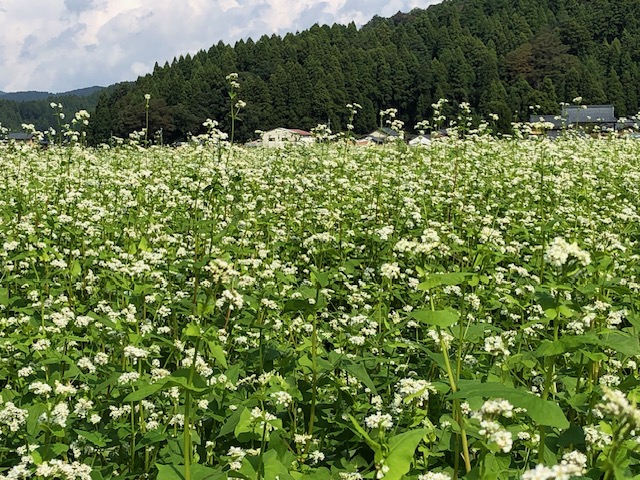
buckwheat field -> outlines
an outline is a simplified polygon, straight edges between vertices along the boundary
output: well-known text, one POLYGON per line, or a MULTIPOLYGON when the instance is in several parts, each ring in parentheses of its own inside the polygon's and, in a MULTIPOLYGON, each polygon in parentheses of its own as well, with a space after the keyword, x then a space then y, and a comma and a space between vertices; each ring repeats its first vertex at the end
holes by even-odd
POLYGON ((634 139, 565 137, 558 140, 473 135, 433 140, 428 146, 412 148, 398 144, 361 148, 344 141, 284 149, 246 148, 219 142, 202 142, 177 148, 126 144, 110 147, 0 145, 0 384, 0 478, 151 479, 386 480, 640 478, 639 342, 640 272, 640 143, 634 139))

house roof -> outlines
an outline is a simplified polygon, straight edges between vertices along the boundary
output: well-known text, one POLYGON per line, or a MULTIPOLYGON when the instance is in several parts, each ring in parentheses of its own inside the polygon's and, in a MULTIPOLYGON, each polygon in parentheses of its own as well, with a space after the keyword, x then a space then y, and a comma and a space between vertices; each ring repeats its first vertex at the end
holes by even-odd
POLYGON ((543 122, 552 124, 554 129, 559 129, 574 124, 616 124, 618 120, 615 116, 613 105, 573 105, 569 106, 564 106, 560 115, 530 115, 530 123, 534 123, 543 122))
POLYGON ((291 132, 298 134, 302 136, 310 136, 312 135, 310 132, 299 129, 286 129, 289 130, 291 132))
POLYGON ((263 132, 264 134, 275 131, 282 130, 297 134, 297 135, 304 136, 309 136, 313 135, 310 132, 299 129, 293 129, 281 127, 277 127, 268 131, 263 132))
POLYGON ((567 106, 563 107, 561 116, 569 123, 615 123, 618 121, 615 117, 613 105, 590 105, 578 106, 567 106))
POLYGON ((431 143, 431 142, 430 138, 424 135, 420 135, 416 136, 410 140, 409 141, 409 145, 427 145, 431 143))
POLYGON ((376 130, 370 134, 370 136, 374 135, 383 136, 390 137, 388 136, 394 137, 398 137, 399 133, 395 130, 392 129, 388 127, 381 127, 376 130))
POLYGON ((33 135, 29 133, 19 132, 12 132, 8 134, 8 139, 11 140, 19 140, 24 141, 33 139, 33 135))
POLYGON ((385 139, 389 137, 398 137, 400 133, 388 127, 381 127, 383 128, 378 128, 372 132, 365 136, 374 139, 385 139))

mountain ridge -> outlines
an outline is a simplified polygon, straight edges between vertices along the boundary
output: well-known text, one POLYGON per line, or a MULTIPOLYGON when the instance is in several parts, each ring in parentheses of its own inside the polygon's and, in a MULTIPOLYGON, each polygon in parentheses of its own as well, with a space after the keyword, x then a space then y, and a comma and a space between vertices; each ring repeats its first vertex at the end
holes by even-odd
POLYGON ((0 91, 0 99, 19 102, 37 100, 44 100, 55 97, 55 98, 69 96, 73 96, 84 97, 89 96, 97 92, 104 90, 107 87, 99 86, 91 86, 58 93, 41 91, 24 91, 8 92, 0 91))

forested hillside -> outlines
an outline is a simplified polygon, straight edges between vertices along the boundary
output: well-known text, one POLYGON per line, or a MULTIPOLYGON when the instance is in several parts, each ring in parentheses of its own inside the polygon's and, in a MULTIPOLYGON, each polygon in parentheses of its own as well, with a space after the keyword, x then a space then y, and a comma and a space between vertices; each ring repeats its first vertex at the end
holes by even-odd
POLYGON ((124 136, 144 126, 146 93, 150 93, 150 131, 162 130, 166 142, 202 131, 202 122, 208 117, 220 121, 223 129, 228 128, 229 104, 225 75, 238 71, 241 86, 239 97, 247 102, 235 134, 242 139, 252 138, 255 130, 281 126, 307 129, 330 120, 333 130, 345 129, 348 102, 358 102, 363 108, 355 123, 356 132, 364 132, 377 126, 379 109, 395 107, 408 128, 432 115, 431 104, 440 98, 450 99, 449 108, 454 110, 460 102, 469 102, 477 115, 499 114, 501 128, 506 129, 511 121, 528 119, 530 105, 539 105, 537 113, 558 113, 560 103, 581 96, 585 103, 613 103, 618 116, 631 116, 638 112, 640 91, 640 3, 636 0, 448 0, 443 3, 385 19, 377 17, 358 30, 355 25, 315 26, 304 32, 237 42, 234 47, 220 43, 193 56, 180 57, 132 83, 119 85, 100 98, 92 123, 94 141, 106 140, 110 135, 124 136))
POLYGON ((94 111, 103 87, 90 87, 85 89, 76 90, 59 94, 54 94, 43 92, 31 92, 1 93, 0 98, 0 124, 11 131, 21 131, 21 124, 33 124, 38 131, 46 131, 51 127, 58 130, 60 124, 68 123, 68 120, 60 119, 58 115, 62 110, 58 109, 52 109, 50 105, 52 102, 63 105, 62 111, 67 119, 73 118, 74 113, 80 110, 94 111))

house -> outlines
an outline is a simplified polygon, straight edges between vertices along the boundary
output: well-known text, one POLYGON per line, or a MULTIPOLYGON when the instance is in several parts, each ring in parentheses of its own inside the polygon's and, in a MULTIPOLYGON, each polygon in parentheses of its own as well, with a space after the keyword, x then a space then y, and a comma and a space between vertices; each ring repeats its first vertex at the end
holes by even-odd
POLYGON ((548 136, 553 138, 558 136, 562 130, 570 129, 580 127, 588 131, 598 130, 601 131, 613 131, 618 130, 621 126, 619 121, 615 116, 613 105, 564 105, 559 115, 530 115, 530 122, 532 125, 534 134, 541 134, 545 131, 548 136))
POLYGON ((398 132, 388 127, 383 127, 377 129, 363 137, 362 140, 366 140, 370 143, 380 144, 390 140, 400 139, 400 136, 398 132))
POLYGON ((262 146, 278 148, 293 144, 309 144, 315 142, 311 133, 300 129, 276 128, 262 133, 262 146))

